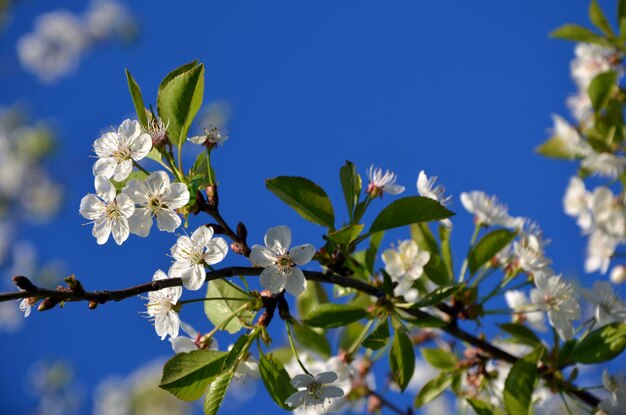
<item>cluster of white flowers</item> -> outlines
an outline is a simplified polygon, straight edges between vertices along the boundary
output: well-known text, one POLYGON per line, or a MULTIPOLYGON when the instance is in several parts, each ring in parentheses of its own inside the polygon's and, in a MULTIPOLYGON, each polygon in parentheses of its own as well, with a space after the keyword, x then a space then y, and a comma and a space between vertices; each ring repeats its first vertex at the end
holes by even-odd
MULTIPOLYGON (((626 209, 624 196, 615 196, 609 187, 599 185, 592 193, 587 190, 583 181, 577 177, 572 177, 567 188, 563 201, 565 213, 577 219, 577 223, 584 234, 589 234, 585 267, 586 272, 597 272, 606 273, 610 265, 611 260, 617 246, 626 242, 626 209)), ((618 274, 613 272, 615 283, 621 282, 618 274)))
POLYGON ((562 339, 569 340, 574 334, 573 321, 579 319, 581 312, 577 294, 572 285, 562 279, 561 275, 550 275, 542 272, 534 274, 534 281, 536 288, 532 289, 530 293, 530 297, 532 302, 537 308, 546 312, 548 316, 549 323, 557 332, 562 339))
POLYGON ((420 251, 416 242, 412 240, 404 240, 398 244, 397 249, 388 249, 383 252, 381 256, 385 266, 385 270, 391 278, 392 282, 397 283, 394 289, 394 295, 404 297, 407 302, 416 302, 418 298, 418 290, 413 287, 414 282, 418 280, 423 273, 423 267, 427 264, 430 259, 430 252, 420 251))
POLYGON ((86 12, 81 16, 65 10, 53 11, 42 15, 37 18, 33 32, 25 34, 18 40, 17 47, 18 56, 23 67, 34 74, 43 82, 52 82, 66 75, 78 66, 81 56, 87 51, 98 43, 117 38, 128 40, 133 37, 137 29, 134 19, 125 6, 115 0, 96 0, 91 2, 86 12))
POLYGON ((601 402, 598 408, 603 414, 610 415, 623 415, 626 407, 626 376, 622 373, 615 375, 610 375, 609 370, 604 370, 602 378, 604 388, 609 392, 609 396, 601 402))

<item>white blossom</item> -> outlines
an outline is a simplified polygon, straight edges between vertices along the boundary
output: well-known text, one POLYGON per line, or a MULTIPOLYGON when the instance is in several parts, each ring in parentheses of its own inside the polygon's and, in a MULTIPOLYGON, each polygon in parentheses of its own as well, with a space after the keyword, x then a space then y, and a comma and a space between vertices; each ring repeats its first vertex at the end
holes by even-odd
POLYGON ((599 186, 593 192, 591 198, 591 207, 594 223, 594 227, 607 235, 612 236, 618 239, 622 238, 626 230, 626 219, 624 216, 624 206, 620 199, 616 198, 610 189, 604 186, 599 186))
POLYGON ((509 216, 507 207, 499 202, 496 196, 489 196, 481 191, 473 191, 468 193, 464 192, 460 194, 460 199, 465 209, 470 213, 474 214, 476 223, 484 226, 497 225, 509 228, 522 228, 524 221, 522 218, 514 218, 509 216))
POLYGON ((25 69, 33 73, 43 82, 49 83, 54 81, 73 70, 77 65, 81 55, 88 45, 88 40, 83 25, 75 15, 66 11, 55 11, 41 15, 36 19, 34 31, 23 36, 17 41, 17 51, 20 62, 25 69))
POLYGON ((514 315, 514 322, 527 322, 535 329, 544 333, 547 329, 545 322, 544 314, 540 311, 530 311, 538 308, 531 303, 523 292, 518 290, 509 290, 505 292, 505 299, 509 308, 518 313, 514 315))
POLYGON ((585 43, 577 43, 575 50, 575 58, 570 65, 571 75, 573 79, 577 84, 581 90, 586 90, 593 79, 598 75, 612 69, 612 65, 610 59, 614 53, 611 49, 596 45, 585 43))
POLYGON ((188 138, 188 141, 198 145, 223 145, 224 143, 229 137, 224 131, 216 127, 212 127, 209 129, 205 129, 204 134, 188 138))
POLYGON ((588 94, 586 90, 580 90, 577 94, 569 96, 566 100, 566 104, 574 118, 581 123, 584 124, 588 123, 592 118, 594 114, 593 106, 588 94))
POLYGON ((138 121, 127 119, 120 126, 117 131, 107 132, 94 142, 94 150, 99 159, 96 162, 93 167, 93 175, 102 175, 110 179, 112 176, 115 181, 120 182, 126 179, 131 173, 133 166, 133 161, 138 161, 144 158, 148 154, 152 147, 152 140, 150 134, 144 133, 138 121))
POLYGON ((203 286, 206 276, 205 266, 216 264, 223 260, 227 253, 228 249, 226 241, 221 237, 213 238, 213 231, 211 227, 201 226, 192 233, 191 237, 185 235, 179 237, 176 243, 171 249, 171 254, 175 261, 171 267, 169 274, 172 278, 177 277, 182 278, 184 287, 191 290, 197 290, 203 286))
POLYGON ((79 211, 82 216, 94 222, 92 234, 96 239, 98 244, 103 244, 107 242, 111 233, 116 243, 120 245, 129 237, 129 228, 128 219, 134 212, 135 208, 134 204, 128 195, 122 194, 116 195, 116 190, 110 181, 106 177, 98 175, 94 179, 96 194, 89 194, 82 198, 79 211))
POLYGON ((301 374, 297 375, 291 379, 291 385, 300 390, 290 396, 285 402, 289 407, 310 406, 319 406, 323 407, 333 399, 344 396, 344 391, 337 386, 329 385, 338 379, 338 375, 334 372, 322 372, 314 377, 309 374, 301 374))
POLYGON ((388 193, 392 195, 397 195, 405 191, 405 187, 400 185, 396 185, 396 174, 388 170, 387 170, 384 175, 381 168, 376 168, 372 165, 368 170, 368 174, 369 184, 367 190, 367 194, 372 198, 380 196, 384 193, 388 193))
POLYGON ((591 194, 586 190, 584 182, 577 176, 570 177, 570 179, 563 201, 564 210, 567 215, 577 218, 577 224, 583 231, 588 232, 592 226, 592 216, 590 207, 593 198, 591 194))
POLYGON ((593 272, 598 271, 604 274, 608 270, 612 256, 615 251, 618 241, 612 236, 608 235, 601 231, 595 231, 589 236, 587 247, 587 255, 584 266, 586 272, 590 273, 593 272))
POLYGON ((206 349, 209 350, 218 350, 219 344, 215 338, 203 336, 190 325, 180 320, 180 328, 189 336, 180 336, 173 338, 169 338, 173 350, 176 354, 188 352, 196 350, 206 349))
POLYGON ((28 317, 30 315, 32 307, 32 302, 30 298, 25 298, 20 301, 19 307, 20 311, 24 313, 24 318, 28 317))
POLYGON ((405 240, 399 243, 397 249, 388 249, 383 252, 381 256, 385 266, 385 270, 389 275, 393 281, 398 283, 394 290, 394 294, 404 296, 411 291, 413 283, 423 275, 423 267, 427 264, 430 259, 430 253, 425 251, 420 251, 415 241, 411 240, 405 240))
POLYGON ((581 160, 581 167, 582 167, 590 171, 594 174, 598 176, 610 179, 615 179, 624 172, 626 165, 626 159, 622 156, 609 153, 591 153, 581 160))
MULTIPOLYGON (((428 177, 422 169, 418 175, 417 184, 417 190, 420 195, 437 201, 445 206, 450 202, 452 196, 444 196, 445 188, 441 185, 436 185, 437 176, 428 177)), ((451 220, 446 218, 440 221, 445 227, 452 227, 451 220)))
POLYGON ((611 270, 610 277, 610 281, 615 284, 620 284, 626 281, 626 268, 622 265, 617 265, 611 270))
POLYGON ((544 250, 544 243, 541 231, 537 225, 533 223, 532 226, 535 233, 522 231, 519 240, 513 243, 513 254, 519 268, 528 273, 533 274, 547 269, 551 262, 545 255, 544 250))
POLYGON ((616 375, 610 375, 608 370, 604 369, 602 379, 603 385, 610 395, 606 399, 602 400, 598 407, 602 414, 611 415, 623 415, 626 407, 626 378, 623 373, 616 375))
POLYGON ((124 4, 113 0, 93 0, 90 5, 84 16, 85 24, 85 28, 94 39, 99 40, 106 40, 114 37, 118 37, 124 40, 133 36, 136 31, 136 23, 133 17, 124 4))
POLYGON ((152 218, 156 217, 157 225, 160 231, 172 232, 181 225, 181 219, 175 210, 184 206, 188 203, 190 195, 186 185, 182 183, 170 183, 170 176, 164 171, 157 171, 150 174, 145 180, 131 179, 122 191, 130 197, 140 207, 136 207, 135 212, 129 219, 130 231, 142 237, 148 236, 153 222, 152 218))
POLYGON ((265 268, 260 275, 260 284, 273 293, 279 293, 284 289, 294 296, 298 296, 306 289, 307 283, 303 273, 297 266, 303 266, 312 259, 315 253, 315 248, 310 243, 291 248, 291 230, 286 226, 278 226, 269 229, 266 233, 264 238, 265 246, 255 245, 251 249, 250 260, 254 266, 260 266, 265 268))
POLYGON ((553 130, 553 134, 560 139, 560 141, 563 145, 564 151, 571 157, 584 156, 589 154, 593 151, 588 143, 584 141, 578 131, 560 116, 554 114, 552 116, 554 124, 553 130))
POLYGON ((530 295, 532 303, 538 308, 546 312, 551 326, 555 328, 561 338, 567 340, 571 338, 574 334, 572 321, 580 318, 580 308, 574 288, 568 283, 562 280, 560 275, 549 276, 544 273, 537 273, 534 277, 534 281, 536 288, 532 289, 530 295))
MULTIPOLYGON (((167 287, 157 291, 152 291, 148 293, 148 302, 146 305, 147 309, 146 313, 154 323, 155 330, 162 340, 168 335, 172 338, 177 338, 180 325, 180 320, 178 314, 174 308, 182 294, 182 289, 179 285, 173 287, 167 287)), ((157 270, 153 277, 153 281, 166 280, 171 278, 161 270, 157 270)))
POLYGON ((619 298, 613 290, 612 285, 606 281, 596 281, 593 285, 593 289, 582 289, 581 292, 586 301, 594 305, 595 307, 594 313, 596 321, 599 326, 605 325, 614 322, 626 321, 626 306, 623 301, 619 298))

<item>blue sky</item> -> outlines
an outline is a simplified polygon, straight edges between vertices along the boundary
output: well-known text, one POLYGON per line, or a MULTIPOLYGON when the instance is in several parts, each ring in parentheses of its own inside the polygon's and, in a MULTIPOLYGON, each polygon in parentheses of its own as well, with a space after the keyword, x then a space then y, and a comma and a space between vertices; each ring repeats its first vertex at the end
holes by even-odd
MULTIPOLYGON (((224 99, 231 105, 230 140, 215 153, 215 166, 220 182, 221 207, 229 222, 244 221, 248 227, 250 243, 260 243, 267 228, 284 223, 293 229, 295 243, 321 244, 322 228, 304 221, 265 189, 264 179, 280 175, 302 175, 326 188, 339 215, 345 215, 337 171, 346 159, 354 161, 363 175, 370 163, 396 171, 408 194, 416 194, 415 183, 419 170, 436 175, 454 197, 454 247, 459 264, 473 227, 458 199, 459 192, 477 189, 496 194, 509 205, 512 214, 535 218, 553 243, 548 250, 556 270, 587 285, 597 277, 582 274, 585 242, 573 220, 563 215, 561 201, 569 177, 575 170, 572 164, 547 160, 532 152, 548 135, 551 112, 566 115, 565 98, 576 90, 568 75, 574 45, 548 38, 549 31, 565 22, 587 23, 587 2, 556 1, 500 2, 376 2, 372 1, 314 2, 188 2, 174 8, 174 2, 135 2, 128 4, 140 23, 140 37, 132 46, 104 45, 87 54, 74 74, 48 86, 20 68, 15 51, 16 39, 32 29, 34 17, 58 7, 81 13, 85 7, 80 1, 25 1, 14 7, 11 25, 0 36, 0 106, 23 101, 33 116, 52 120, 62 142, 52 166, 69 190, 64 208, 55 223, 26 230, 24 236, 35 244, 42 259, 62 258, 88 289, 113 289, 147 282, 156 268, 166 268, 171 260, 165 255, 175 240, 172 235, 154 232, 147 240, 132 236, 125 244, 98 246, 77 210, 82 196, 92 191, 91 144, 103 131, 134 114, 123 71, 128 67, 141 86, 146 101, 154 103, 159 80, 173 68, 197 58, 206 65, 205 103, 224 99)), ((143 302, 131 300, 90 311, 82 304, 69 304, 65 309, 33 314, 20 332, 0 335, 0 395, 20 409, 30 405, 21 380, 28 363, 38 358, 59 357, 71 362, 81 383, 89 390, 106 374, 125 374, 151 358, 170 355, 169 343, 159 341, 148 322, 139 317, 143 302)), ((251 414, 275 411, 262 390, 251 414)), ((230 254, 224 264, 244 264, 241 258, 230 254)), ((385 238, 385 245, 408 235, 400 233, 385 238)), ((183 316, 201 328, 202 319, 183 316)), ((612 2, 602 2, 606 9, 614 8, 612 2)))

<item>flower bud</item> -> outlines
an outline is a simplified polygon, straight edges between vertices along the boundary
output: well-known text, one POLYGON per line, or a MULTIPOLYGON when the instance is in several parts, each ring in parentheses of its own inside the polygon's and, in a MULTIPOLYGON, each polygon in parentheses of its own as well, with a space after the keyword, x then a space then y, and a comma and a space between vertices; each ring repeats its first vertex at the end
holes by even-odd
POLYGON ((26 291, 35 291, 38 289, 37 288, 27 277, 18 275, 13 277, 13 283, 20 289, 26 291))
POLYGON ((213 184, 211 184, 206 187, 207 203, 211 208, 216 209, 218 206, 219 202, 217 186, 214 182, 213 184))
POLYGON ((612 270, 610 274, 610 281, 615 284, 620 284, 626 281, 626 267, 622 265, 616 265, 612 270))

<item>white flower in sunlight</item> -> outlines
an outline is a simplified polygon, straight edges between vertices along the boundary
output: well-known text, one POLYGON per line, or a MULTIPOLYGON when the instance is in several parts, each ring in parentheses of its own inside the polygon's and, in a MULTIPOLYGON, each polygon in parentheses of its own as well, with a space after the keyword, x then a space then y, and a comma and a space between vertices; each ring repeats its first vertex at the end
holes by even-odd
POLYGON ((133 202, 127 195, 123 194, 116 195, 116 191, 112 183, 106 177, 98 175, 94 178, 96 194, 89 194, 82 198, 79 211, 82 216, 94 222, 92 234, 96 239, 98 244, 103 244, 107 242, 111 233, 116 243, 120 245, 129 237, 129 229, 128 218, 134 213, 135 207, 133 202))
MULTIPOLYGON (((178 314, 174 309, 182 294, 182 288, 178 286, 164 288, 158 291, 153 291, 148 293, 148 302, 146 305, 147 309, 146 313, 154 323, 156 333, 160 336, 162 341, 169 334, 171 338, 177 338, 180 325, 180 320, 178 314)), ((153 281, 166 280, 171 278, 161 270, 157 270, 153 277, 153 281)))
POLYGON ((606 281, 596 281, 593 285, 593 289, 582 289, 581 292, 586 301, 595 305, 595 316, 598 326, 609 324, 613 322, 626 321, 626 306, 622 300, 616 295, 610 283, 606 281))
POLYGON ((120 182, 127 178, 130 174, 133 168, 133 161, 138 161, 144 158, 148 154, 152 147, 152 140, 150 134, 144 133, 138 121, 127 119, 120 126, 116 132, 114 131, 105 133, 93 143, 94 150, 99 159, 96 162, 93 167, 93 175, 102 175, 108 178, 112 177, 115 181, 120 182))
POLYGON ((586 90, 580 90, 577 94, 569 96, 566 100, 566 104, 574 118, 581 123, 585 124, 593 118, 594 112, 592 103, 586 90))
POLYGON ((33 301, 29 298, 25 298, 20 301, 19 307, 20 311, 24 313, 24 318, 28 317, 30 315, 32 307, 33 301))
POLYGON ((190 337, 180 336, 169 339, 173 350, 176 354, 188 352, 196 350, 206 349, 207 350, 218 350, 219 345, 216 339, 212 337, 207 337, 198 332, 190 325, 180 320, 180 328, 190 337))
MULTIPOLYGON (((422 169, 418 174, 417 185, 417 190, 420 195, 437 201, 445 206, 450 202, 452 196, 444 196, 445 188, 441 185, 436 185, 437 176, 428 177, 422 169)), ((444 226, 451 227, 452 225, 450 219, 444 219, 440 221, 444 226)))
POLYGON ((468 193, 464 192, 460 194, 460 199, 465 209, 470 213, 475 214, 475 222, 484 226, 497 225, 509 228, 521 228, 524 222, 523 218, 514 218, 509 216, 507 207, 499 202, 496 196, 489 196, 481 191, 473 191, 468 193))
POLYGON ((152 142, 153 147, 160 147, 165 145, 167 141, 167 128, 169 127, 169 123, 164 123, 161 118, 152 118, 148 125, 147 132, 151 136, 152 142))
POLYGON ((74 14, 64 11, 55 11, 41 15, 36 19, 34 31, 23 36, 17 41, 17 51, 20 62, 25 69, 33 73, 43 82, 52 82, 72 71, 77 65, 81 55, 88 46, 88 38, 81 23, 74 14))
POLYGON ((583 156, 590 154, 592 151, 591 147, 587 142, 583 140, 579 132, 564 119, 554 113, 552 116, 554 124, 553 130, 552 131, 554 135, 558 137, 563 145, 563 149, 570 157, 583 156))
POLYGON ((367 194, 372 198, 380 196, 384 193, 388 193, 392 195, 397 195, 405 191, 405 187, 400 185, 396 185, 396 174, 387 170, 384 175, 381 168, 376 168, 372 165, 368 170, 368 178, 370 183, 367 188, 367 194))
POLYGON ((565 340, 569 339, 574 335, 572 321, 580 318, 580 308, 574 288, 568 283, 562 280, 561 276, 554 275, 549 277, 544 273, 537 273, 534 277, 534 281, 536 288, 532 289, 530 295, 532 303, 538 308, 546 312, 550 323, 557 331, 560 337, 565 340))
POLYGON ((595 227, 604 233, 618 239, 622 238, 626 229, 626 220, 624 216, 624 208, 620 199, 616 198, 610 189, 603 186, 598 186, 593 192, 591 198, 591 208, 595 227))
POLYGON ((393 281, 399 283, 394 290, 394 294, 403 295, 410 289, 415 281, 420 278, 423 273, 423 267, 427 264, 430 259, 430 253, 425 251, 420 251, 415 241, 411 240, 405 240, 400 242, 397 249, 388 249, 383 252, 381 256, 385 266, 385 270, 389 275, 393 281))
POLYGON ((191 237, 185 235, 179 237, 176 243, 171 249, 171 254, 175 261, 171 267, 169 274, 172 278, 179 277, 183 280, 183 286, 188 289, 193 290, 197 290, 203 286, 206 276, 205 266, 216 264, 223 260, 227 253, 228 249, 226 241, 221 237, 213 238, 213 229, 205 226, 201 226, 192 233, 191 237))
POLYGON ((291 383, 295 388, 300 389, 289 397, 285 402, 289 407, 310 406, 323 406, 331 401, 332 399, 344 396, 344 391, 337 386, 329 385, 338 379, 338 375, 334 372, 323 372, 314 377, 309 374, 300 374, 291 379, 291 383))
POLYGON ((611 259, 617 245, 617 240, 612 236, 608 235, 601 231, 594 231, 589 237, 587 245, 587 255, 584 266, 586 272, 589 273, 597 271, 601 272, 602 274, 606 273, 609 267, 611 259))
POLYGON ((136 23, 133 17, 128 10, 122 3, 112 0, 94 0, 90 5, 84 16, 85 24, 86 29, 93 38, 100 40, 106 40, 113 37, 118 37, 125 39, 133 36, 136 31, 136 23))
POLYGON ((152 218, 156 217, 157 225, 160 231, 172 232, 181 225, 181 218, 174 210, 184 206, 188 203, 190 195, 186 185, 182 183, 170 183, 170 176, 164 171, 157 171, 150 174, 145 180, 131 179, 121 193, 127 194, 139 207, 135 208, 135 213, 129 218, 130 231, 142 237, 148 236, 153 222, 152 218))
POLYGON ((509 308, 510 308, 517 313, 513 315, 514 322, 519 323, 527 322, 535 329, 544 333, 547 329, 545 322, 544 314, 539 311, 530 311, 538 308, 530 302, 524 293, 518 290, 509 290, 505 292, 505 299, 509 308))
POLYGON ((580 88, 586 90, 589 85, 594 78, 601 73, 607 72, 612 69, 611 58, 614 53, 611 49, 596 45, 585 43, 577 43, 575 50, 575 59, 571 60, 570 67, 572 78, 580 88))
POLYGON ((283 289, 295 296, 299 295, 308 287, 303 272, 295 266, 303 266, 312 259, 315 253, 314 245, 306 244, 290 248, 291 244, 291 230, 286 226, 278 226, 269 229, 265 235, 264 241, 266 246, 254 245, 251 249, 250 260, 254 266, 260 266, 265 268, 260 275, 260 284, 273 293, 280 293, 283 289))
POLYGON ((626 267, 622 265, 618 265, 612 268, 610 275, 610 281, 615 284, 620 284, 626 281, 626 267))
POLYGON ((623 173, 626 166, 626 158, 610 153, 591 153, 584 158, 581 162, 581 167, 582 167, 590 171, 595 175, 610 179, 616 179, 623 173))
POLYGON ((563 201, 564 210, 567 215, 577 218, 577 224, 582 230, 586 232, 590 230, 592 226, 592 217, 590 208, 592 199, 591 194, 586 190, 584 182, 577 176, 570 177, 570 179, 563 201))
POLYGON ((525 221, 531 225, 523 227, 518 241, 513 242, 513 253, 518 266, 525 272, 532 274, 545 270, 550 265, 551 260, 545 256, 544 247, 545 243, 542 238, 542 231, 535 222, 525 221), (530 232, 524 228, 531 228, 530 232))
POLYGON ((223 145, 224 143, 229 137, 224 131, 216 127, 212 127, 204 130, 204 134, 188 138, 188 141, 198 145, 223 145))
POLYGON ((626 378, 623 373, 612 375, 605 369, 603 372, 602 381, 605 388, 609 393, 608 397, 602 400, 598 407, 602 414, 611 415, 623 415, 626 404, 626 378))

